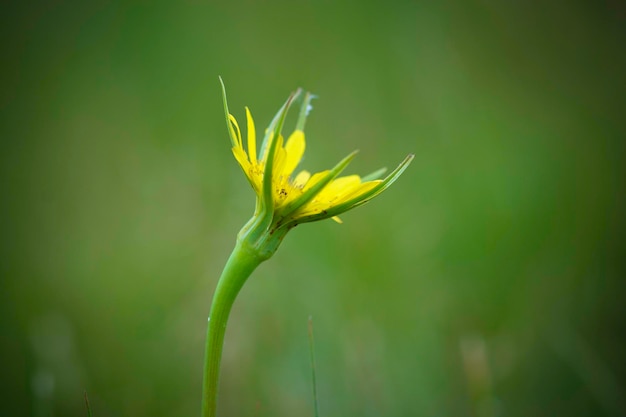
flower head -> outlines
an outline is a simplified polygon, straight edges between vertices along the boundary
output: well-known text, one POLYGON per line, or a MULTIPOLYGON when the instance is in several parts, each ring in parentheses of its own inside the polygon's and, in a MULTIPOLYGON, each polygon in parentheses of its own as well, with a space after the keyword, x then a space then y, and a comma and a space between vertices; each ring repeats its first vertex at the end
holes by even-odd
POLYGON ((261 238, 263 234, 277 235, 276 248, 288 230, 301 223, 331 218, 341 223, 338 215, 367 202, 388 188, 402 173, 413 159, 413 155, 409 155, 387 177, 380 179, 386 170, 382 169, 364 177, 356 175, 339 176, 358 152, 353 152, 338 163, 334 168, 313 174, 305 170, 297 171, 306 147, 304 128, 307 116, 311 109, 312 94, 298 90, 289 97, 273 119, 266 131, 260 146, 257 146, 256 129, 250 110, 246 107, 247 130, 247 151, 244 147, 241 130, 236 119, 228 110, 225 88, 222 81, 223 101, 233 153, 255 192, 257 197, 255 215, 242 231, 242 234, 254 234, 253 240, 261 238), (295 129, 285 141, 281 133, 286 115, 290 107, 298 99, 303 99, 295 129))

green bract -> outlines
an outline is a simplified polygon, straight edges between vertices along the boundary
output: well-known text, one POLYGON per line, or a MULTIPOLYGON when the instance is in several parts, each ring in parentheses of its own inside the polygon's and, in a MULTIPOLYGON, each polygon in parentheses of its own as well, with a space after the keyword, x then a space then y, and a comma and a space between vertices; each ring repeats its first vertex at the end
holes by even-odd
POLYGON ((257 153, 255 125, 250 111, 246 107, 247 125, 247 152, 244 148, 238 121, 228 110, 225 88, 222 81, 223 102, 233 153, 256 193, 256 209, 253 217, 240 233, 240 239, 245 239, 265 257, 272 255, 287 232, 298 224, 331 218, 341 223, 337 216, 370 200, 388 188, 402 173, 413 159, 413 155, 409 155, 384 179, 378 179, 386 170, 379 170, 363 178, 356 175, 338 177, 356 155, 357 151, 352 152, 332 169, 311 175, 308 171, 302 170, 294 176, 294 171, 301 161, 306 145, 304 128, 311 101, 314 96, 299 89, 291 95, 277 113, 267 129, 262 142, 259 155, 257 153), (285 142, 281 133, 286 116, 292 104, 302 97, 302 101, 296 128, 285 142))

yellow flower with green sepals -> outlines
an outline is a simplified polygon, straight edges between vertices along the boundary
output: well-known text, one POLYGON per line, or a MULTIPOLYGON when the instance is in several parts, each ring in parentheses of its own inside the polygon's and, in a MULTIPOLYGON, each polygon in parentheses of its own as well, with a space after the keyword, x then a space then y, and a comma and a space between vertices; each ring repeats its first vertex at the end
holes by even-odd
POLYGON ((306 119, 311 107, 312 93, 303 93, 300 89, 291 95, 275 116, 266 131, 261 146, 257 148, 256 128, 250 111, 246 106, 247 132, 247 152, 244 148, 241 130, 235 117, 229 112, 224 85, 222 81, 223 101, 233 153, 255 192, 257 197, 255 215, 241 231, 239 236, 246 235, 252 241, 259 239, 259 245, 267 246, 270 252, 268 258, 274 252, 287 231, 299 224, 329 218, 341 223, 338 215, 365 203, 384 191, 400 176, 413 159, 413 155, 409 155, 385 179, 378 179, 385 173, 385 169, 381 169, 365 177, 351 175, 338 177, 358 152, 353 152, 338 163, 334 168, 313 174, 305 170, 296 171, 302 159, 306 146, 304 130, 306 119), (295 129, 285 141, 281 133, 286 115, 291 105, 301 97, 302 103, 295 129))
POLYGON ((306 148, 304 126, 313 96, 300 90, 292 94, 270 123, 259 148, 257 146, 255 125, 250 111, 246 107, 247 129, 247 142, 245 150, 240 127, 235 118, 228 110, 225 89, 222 81, 223 102, 233 153, 256 193, 256 206, 254 215, 238 234, 237 242, 223 270, 215 290, 208 323, 203 382, 202 417, 216 417, 217 391, 225 331, 230 311, 237 295, 248 278, 258 265, 272 256, 289 230, 298 224, 329 218, 339 221, 338 215, 370 200, 390 186, 402 173, 414 157, 410 155, 387 177, 380 179, 385 170, 379 170, 363 178, 356 175, 338 177, 357 153, 352 153, 342 160, 332 169, 313 174, 303 170, 296 172, 306 148), (281 134, 287 112, 294 101, 301 98, 302 102, 296 128, 285 141, 281 134))

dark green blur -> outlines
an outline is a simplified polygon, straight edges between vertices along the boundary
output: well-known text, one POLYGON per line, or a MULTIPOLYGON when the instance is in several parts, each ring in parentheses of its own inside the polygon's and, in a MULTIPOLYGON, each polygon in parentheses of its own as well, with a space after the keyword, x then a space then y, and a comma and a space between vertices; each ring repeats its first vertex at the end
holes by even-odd
POLYGON ((319 95, 307 124, 306 169, 328 169, 355 148, 361 152, 346 172, 366 174, 382 166, 393 167, 410 152, 416 159, 399 181, 374 201, 343 216, 344 225, 328 221, 300 226, 289 233, 276 255, 254 274, 237 299, 227 334, 219 403, 220 416, 306 417, 314 415, 306 319, 313 317, 320 417, 495 416, 618 416, 626 414, 624 265, 626 41, 626 9, 618 2, 503 2, 484 0, 431 2, 318 2, 139 2, 122 6, 107 2, 57 2, 4 5, 1 19, 0 160, 0 361, 0 416, 87 416, 82 393, 88 392, 94 417, 199 417, 205 329, 212 292, 238 232, 254 211, 254 194, 232 156, 222 110, 218 74, 225 79, 231 110, 242 123, 249 105, 260 134, 291 91, 300 86, 319 95))

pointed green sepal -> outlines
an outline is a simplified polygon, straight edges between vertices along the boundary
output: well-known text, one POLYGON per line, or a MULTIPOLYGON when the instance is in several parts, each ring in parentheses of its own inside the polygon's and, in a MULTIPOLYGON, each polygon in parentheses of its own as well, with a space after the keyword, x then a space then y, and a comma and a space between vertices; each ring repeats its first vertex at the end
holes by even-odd
POLYGON ((275 128, 281 117, 284 108, 289 102, 289 106, 299 97, 302 92, 302 88, 298 88, 295 92, 291 94, 287 101, 278 111, 275 115, 270 124, 266 130, 260 147, 259 146, 257 157, 258 155, 259 160, 263 159, 268 146, 272 145, 271 144, 272 133, 275 131, 275 128))
POLYGON ((312 108, 310 103, 312 99, 317 97, 309 92, 307 92, 302 102, 298 118, 296 125, 296 130, 304 131, 306 119, 309 113, 312 108))
POLYGON ((223 104, 225 115, 226 122, 229 134, 231 144, 234 148, 236 146, 237 142, 234 129, 229 117, 230 113, 228 108, 226 92, 224 83, 220 75, 219 78, 221 85, 222 92, 223 104))
POLYGON ((310 222, 324 219, 336 216, 364 204, 372 199, 389 187, 392 183, 396 181, 405 170, 414 158, 414 154, 409 154, 389 175, 376 186, 370 190, 351 199, 345 202, 332 207, 323 212, 303 217, 298 219, 298 223, 310 222))
POLYGON ((263 176, 263 202, 266 207, 273 207, 273 191, 272 187, 273 181, 274 158, 279 141, 278 139, 280 136, 284 122, 290 106, 294 99, 300 94, 300 90, 298 90, 289 97, 277 115, 278 119, 276 119, 271 123, 269 128, 271 137, 269 141, 269 146, 268 153, 265 160, 265 170, 263 176))
POLYGON ((331 170, 323 178, 318 181, 298 198, 288 204, 281 210, 281 214, 285 216, 285 217, 293 215, 296 211, 314 198, 327 185, 341 173, 354 158, 358 152, 357 149, 343 159, 331 170))
POLYGON ((380 179, 381 176, 387 171, 387 167, 383 167, 361 178, 361 182, 366 182, 375 180, 380 179))

